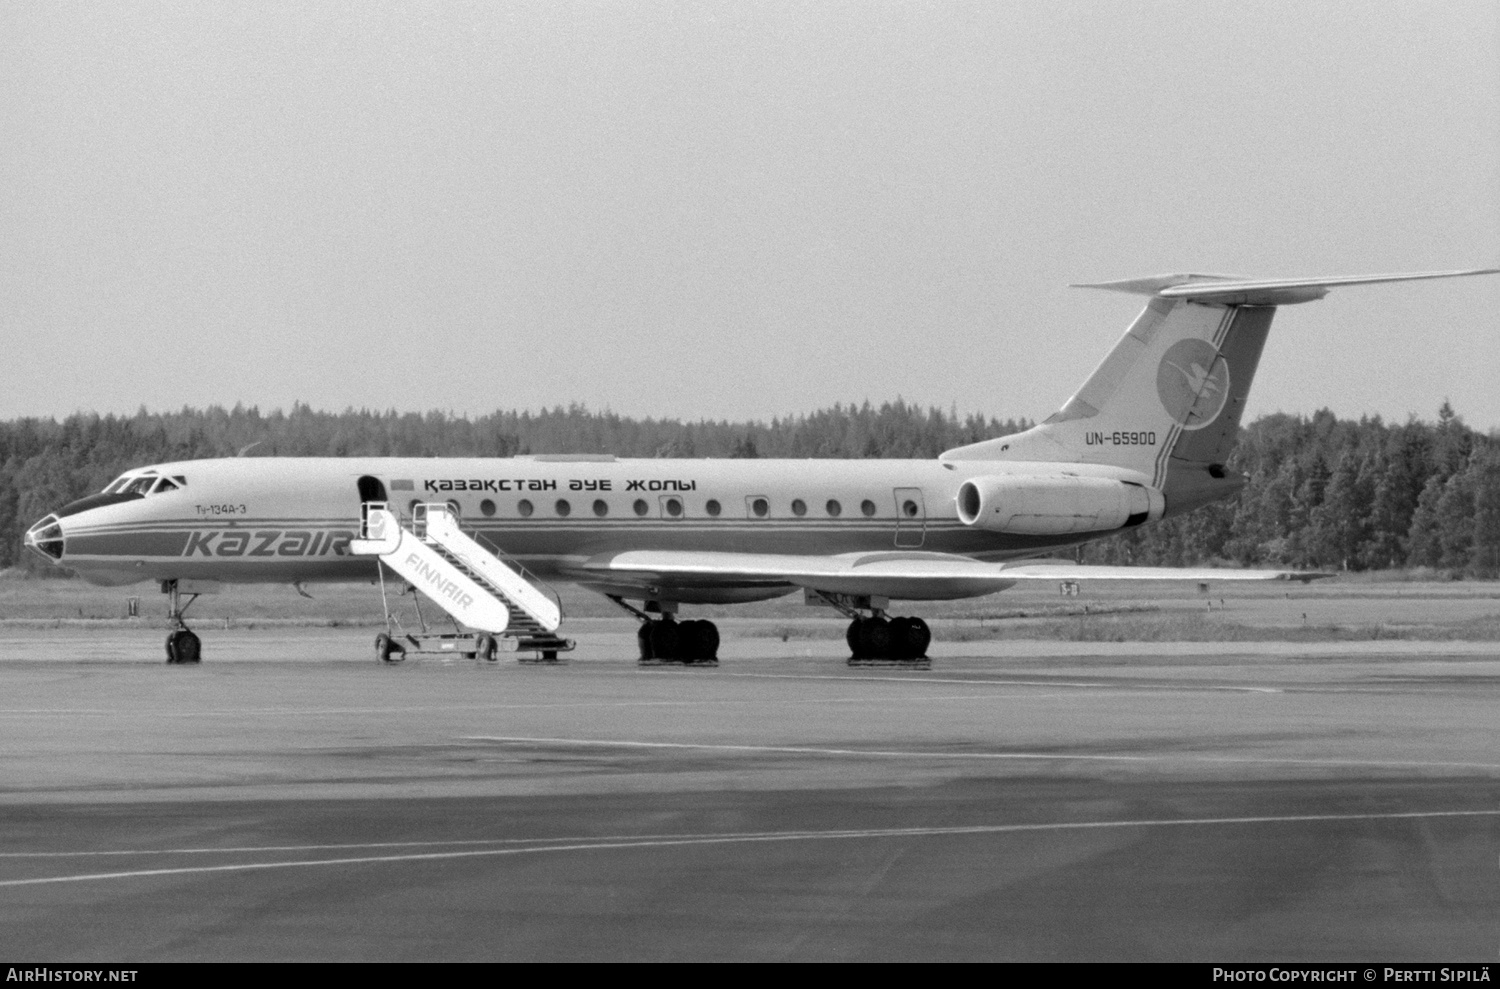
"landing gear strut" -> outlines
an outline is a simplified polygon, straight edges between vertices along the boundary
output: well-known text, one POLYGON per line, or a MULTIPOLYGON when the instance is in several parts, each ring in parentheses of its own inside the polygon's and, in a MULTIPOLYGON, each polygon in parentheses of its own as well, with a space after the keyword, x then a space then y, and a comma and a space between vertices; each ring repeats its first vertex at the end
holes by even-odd
POLYGON ((197 664, 201 662, 201 639, 189 629, 182 616, 199 595, 195 593, 190 594, 185 604, 181 602, 178 581, 174 579, 162 582, 162 590, 169 595, 168 614, 169 633, 166 639, 166 663, 171 664, 197 664))
POLYGON ((663 612, 661 618, 654 618, 648 613, 625 603, 621 598, 611 595, 610 599, 623 609, 630 612, 642 622, 637 635, 641 664, 648 665, 678 664, 701 666, 716 666, 720 637, 717 627, 711 622, 704 620, 677 621, 670 612, 658 605, 663 612))

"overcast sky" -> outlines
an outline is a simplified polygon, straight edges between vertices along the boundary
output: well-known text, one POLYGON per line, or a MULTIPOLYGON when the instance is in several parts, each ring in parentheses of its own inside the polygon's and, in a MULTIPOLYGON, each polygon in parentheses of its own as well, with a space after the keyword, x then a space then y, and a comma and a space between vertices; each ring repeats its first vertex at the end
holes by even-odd
MULTIPOLYGON (((580 402, 634 416, 765 418, 851 401, 896 399, 1000 416, 1046 417, 1074 390, 1135 315, 1140 299, 1065 288, 1067 283, 1181 270, 1291 276, 1443 269, 1500 265, 1500 5, 1491 0, 1431 2, 812 2, 144 3, 7 0, 0 20, 0 417, 243 404, 480 412, 580 402)), ((1500 276, 1452 282, 1348 289, 1279 313, 1247 411, 1432 416, 1446 396, 1472 426, 1500 427, 1500 276)))

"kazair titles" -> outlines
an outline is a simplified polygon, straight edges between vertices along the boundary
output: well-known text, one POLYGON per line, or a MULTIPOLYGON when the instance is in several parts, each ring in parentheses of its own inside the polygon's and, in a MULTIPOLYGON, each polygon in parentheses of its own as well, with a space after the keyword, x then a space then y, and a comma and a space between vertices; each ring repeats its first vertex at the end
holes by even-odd
POLYGON ((303 530, 232 530, 228 531, 195 531, 190 533, 181 556, 258 557, 312 557, 333 555, 345 556, 354 533, 346 530, 325 531, 303 530))

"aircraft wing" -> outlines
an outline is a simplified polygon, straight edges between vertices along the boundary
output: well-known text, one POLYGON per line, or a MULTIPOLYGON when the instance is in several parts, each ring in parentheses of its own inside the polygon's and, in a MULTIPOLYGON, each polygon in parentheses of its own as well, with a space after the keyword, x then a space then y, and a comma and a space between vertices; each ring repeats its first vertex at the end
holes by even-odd
POLYGON ((818 556, 716 552, 638 550, 594 557, 572 571, 577 580, 622 581, 662 588, 784 586, 855 595, 872 595, 911 600, 938 600, 979 596, 1000 591, 1022 581, 1137 580, 1178 580, 1193 581, 1309 579, 1316 575, 1284 570, 1245 570, 1202 568, 1147 568, 1028 562, 1012 564, 984 562, 957 555, 914 551, 899 551, 818 556))
POLYGON ((1282 569, 1239 569, 1204 567, 1188 568, 1094 565, 1030 561, 1023 563, 1003 565, 1009 579, 1016 581, 1057 581, 1110 580, 1151 581, 1246 581, 1291 580, 1304 582, 1335 576, 1329 572, 1282 569))

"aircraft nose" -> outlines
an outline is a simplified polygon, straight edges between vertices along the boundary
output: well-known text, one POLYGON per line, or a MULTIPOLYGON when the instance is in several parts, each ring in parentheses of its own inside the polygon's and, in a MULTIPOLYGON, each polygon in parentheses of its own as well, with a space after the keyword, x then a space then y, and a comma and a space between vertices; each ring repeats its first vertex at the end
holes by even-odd
POLYGON ((57 514, 49 514, 29 528, 25 534, 24 541, 26 546, 52 563, 58 563, 64 555, 65 541, 61 524, 57 514))

